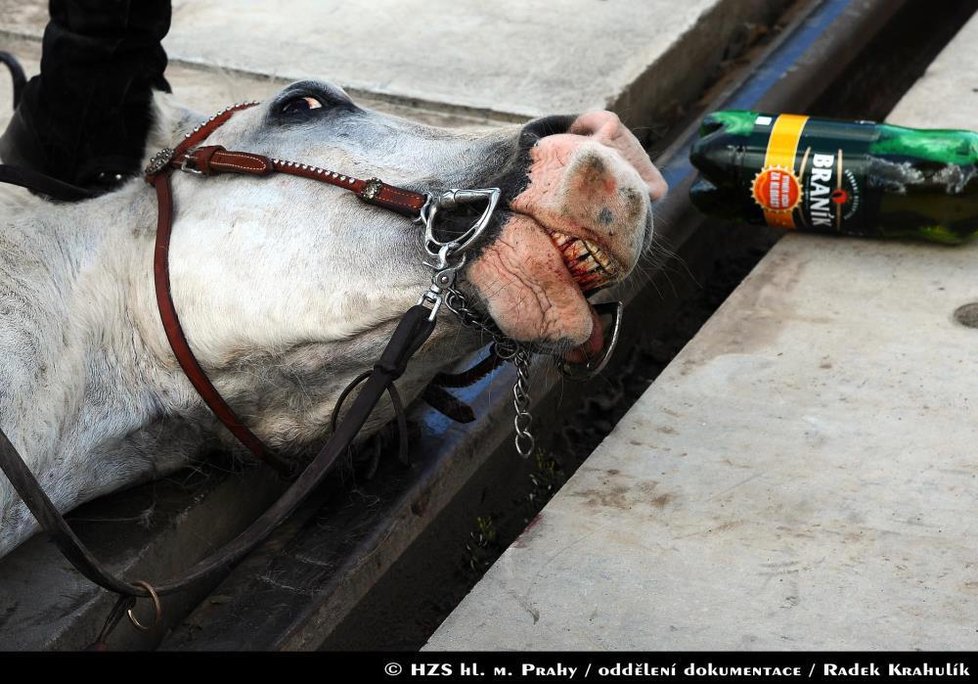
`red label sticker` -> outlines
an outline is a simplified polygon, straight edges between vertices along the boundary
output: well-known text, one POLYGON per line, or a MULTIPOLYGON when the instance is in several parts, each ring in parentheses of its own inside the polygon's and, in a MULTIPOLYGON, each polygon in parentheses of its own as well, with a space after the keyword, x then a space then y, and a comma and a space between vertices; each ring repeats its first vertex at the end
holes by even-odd
POLYGON ((801 189, 799 180, 792 170, 776 166, 763 168, 754 178, 752 189, 753 198, 765 212, 781 212, 790 213, 798 204, 801 198, 801 189))

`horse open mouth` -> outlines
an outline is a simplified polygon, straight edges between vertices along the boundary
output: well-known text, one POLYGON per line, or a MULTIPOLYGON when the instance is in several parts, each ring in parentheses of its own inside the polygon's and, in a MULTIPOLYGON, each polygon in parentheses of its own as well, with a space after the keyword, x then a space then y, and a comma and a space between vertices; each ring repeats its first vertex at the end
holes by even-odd
POLYGON ((586 297, 615 282, 621 278, 625 269, 594 242, 582 238, 578 238, 556 231, 547 231, 551 241, 561 254, 564 263, 572 277, 586 297))
POLYGON ((664 194, 667 186, 638 141, 611 112, 594 112, 580 116, 565 133, 544 132, 529 150, 528 183, 508 202, 509 216, 502 222, 494 239, 469 266, 468 279, 492 318, 507 337, 559 354, 572 363, 599 361, 609 329, 601 312, 587 299, 598 291, 624 280, 638 260, 646 242, 651 239, 651 203, 664 194))
POLYGON ((594 307, 587 299, 592 294, 619 281, 626 270, 604 250, 591 240, 574 237, 558 231, 546 230, 552 244, 556 247, 571 277, 580 289, 590 313, 592 321, 592 330, 590 336, 582 343, 564 351, 561 355, 566 362, 574 364, 586 364, 602 353, 605 343, 605 326, 594 307))

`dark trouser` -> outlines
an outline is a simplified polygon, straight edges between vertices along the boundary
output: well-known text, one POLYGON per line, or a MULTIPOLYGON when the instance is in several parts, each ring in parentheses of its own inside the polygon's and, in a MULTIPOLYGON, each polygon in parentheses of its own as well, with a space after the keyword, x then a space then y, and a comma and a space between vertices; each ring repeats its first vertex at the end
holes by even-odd
POLYGON ((27 166, 58 179, 85 186, 110 185, 114 174, 132 175, 138 172, 151 122, 151 90, 171 90, 163 75, 168 60, 160 43, 169 28, 171 16, 170 0, 49 0, 50 21, 43 35, 41 73, 26 85, 14 118, 0 142, 0 154, 5 162, 27 166))

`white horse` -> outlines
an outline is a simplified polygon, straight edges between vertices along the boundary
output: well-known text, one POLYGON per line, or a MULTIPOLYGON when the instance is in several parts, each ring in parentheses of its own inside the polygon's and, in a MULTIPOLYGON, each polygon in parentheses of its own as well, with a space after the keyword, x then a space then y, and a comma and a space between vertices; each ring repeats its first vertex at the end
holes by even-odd
MULTIPOLYGON (((138 179, 116 192, 77 204, 50 204, 19 190, 6 192, 0 231, 0 425, 61 512, 102 494, 169 473, 229 436, 206 408, 180 370, 167 343, 155 304, 152 269, 157 208, 154 190, 138 179)), ((577 361, 600 350, 603 334, 584 293, 627 276, 652 238, 652 202, 665 193, 665 183, 633 135, 608 111, 577 117, 552 117, 505 129, 465 132, 430 127, 359 108, 339 88, 314 81, 293 84, 266 103, 236 114, 206 142, 301 162, 415 189, 502 187, 504 195, 488 236, 463 272, 461 288, 512 339, 543 344, 577 361)), ((397 319, 431 284, 416 225, 395 214, 360 202, 352 193, 292 176, 201 178, 176 172, 172 181, 176 210, 170 256, 173 297, 190 344, 217 387, 252 430, 275 449, 292 454, 327 435, 331 410, 340 390, 378 357, 397 319)), ((434 374, 476 347, 479 341, 445 311, 433 337, 418 352, 398 386, 406 400, 416 395, 434 374)), ((37 524, 4 476, 0 475, 0 556, 37 531, 37 524)), ((172 145, 193 122, 164 95, 156 98, 157 129, 149 147, 172 145)), ((389 406, 381 405, 368 425, 368 433, 390 418, 389 406)))

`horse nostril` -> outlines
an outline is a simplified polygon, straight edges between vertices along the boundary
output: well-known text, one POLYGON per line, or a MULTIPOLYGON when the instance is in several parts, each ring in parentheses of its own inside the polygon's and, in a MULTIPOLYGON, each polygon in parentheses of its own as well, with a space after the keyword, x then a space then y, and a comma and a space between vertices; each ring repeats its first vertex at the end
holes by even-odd
POLYGON ((593 137, 603 140, 611 140, 617 137, 622 127, 622 123, 619 117, 611 111, 591 111, 580 116, 570 128, 569 132, 578 135, 593 137))
POLYGON ((540 139, 549 136, 568 132, 575 119, 573 116, 559 115, 553 115, 540 118, 531 121, 524 126, 522 133, 523 139, 531 145, 540 139))

